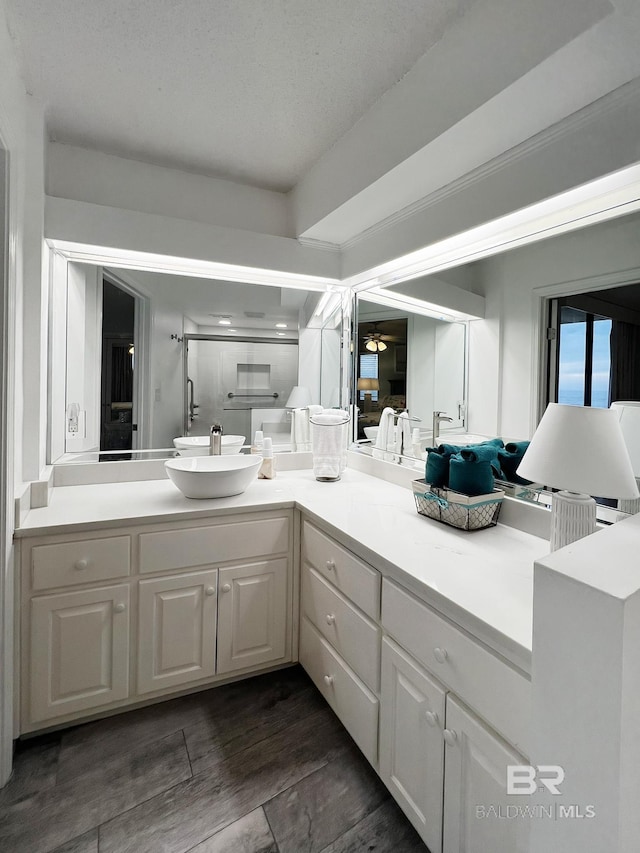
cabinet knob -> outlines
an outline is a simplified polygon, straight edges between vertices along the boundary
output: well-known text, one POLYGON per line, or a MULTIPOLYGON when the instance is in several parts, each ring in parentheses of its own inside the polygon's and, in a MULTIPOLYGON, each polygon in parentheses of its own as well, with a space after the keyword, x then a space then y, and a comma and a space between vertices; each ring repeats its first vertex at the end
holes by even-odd
POLYGON ((443 663, 447 660, 448 654, 445 648, 437 647, 432 651, 437 662, 443 663))
POLYGON ((227 583, 226 583, 222 585, 222 591, 226 593, 231 591, 231 584, 227 583))
POLYGON ((126 606, 125 604, 120 602, 120 603, 115 604, 114 609, 115 612, 120 613, 124 612, 126 610, 126 606))
POLYGON ((324 681, 327 686, 332 686, 334 682, 334 677, 330 675, 325 675, 324 677, 324 681))
POLYGON ((333 614, 327 614, 326 617, 326 621, 328 625, 331 625, 335 623, 336 619, 335 615, 333 614))
POLYGON ((215 594, 215 590, 213 586, 209 586, 205 588, 205 593, 207 596, 211 596, 215 594))
POLYGON ((443 731, 443 736, 445 741, 447 745, 452 746, 456 744, 457 740, 457 734, 454 730, 446 729, 446 727, 443 731))
POLYGON ((89 560, 85 558, 81 558, 75 562, 74 566, 76 570, 82 570, 86 569, 89 565, 89 560))
POLYGON ((336 567, 335 561, 331 559, 326 561, 326 567, 328 571, 334 571, 336 567))
POLYGON ((427 711, 425 714, 425 718, 429 726, 434 727, 438 724, 438 714, 432 711, 427 711))

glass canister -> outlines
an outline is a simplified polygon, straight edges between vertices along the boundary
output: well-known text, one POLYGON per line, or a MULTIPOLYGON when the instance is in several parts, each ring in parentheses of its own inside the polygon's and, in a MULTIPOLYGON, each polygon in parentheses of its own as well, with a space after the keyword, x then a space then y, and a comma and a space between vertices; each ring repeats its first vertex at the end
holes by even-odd
POLYGON ((348 412, 338 409, 332 409, 310 416, 313 462, 313 472, 318 481, 334 481, 339 479, 346 466, 349 416, 348 412))

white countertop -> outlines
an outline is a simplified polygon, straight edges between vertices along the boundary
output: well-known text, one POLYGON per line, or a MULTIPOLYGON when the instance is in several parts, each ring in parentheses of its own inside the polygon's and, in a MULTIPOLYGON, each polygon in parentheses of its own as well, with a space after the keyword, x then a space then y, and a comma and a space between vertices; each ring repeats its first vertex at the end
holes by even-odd
POLYGON ((281 472, 274 480, 257 480, 240 496, 211 500, 186 499, 168 479, 54 488, 49 506, 30 510, 15 537, 75 532, 164 521, 182 521, 206 516, 296 507, 387 576, 397 580, 449 618, 526 672, 530 672, 532 639, 533 563, 549 551, 548 541, 503 525, 475 532, 460 531, 418 515, 411 491, 349 468, 338 482, 317 483, 311 470, 281 472))

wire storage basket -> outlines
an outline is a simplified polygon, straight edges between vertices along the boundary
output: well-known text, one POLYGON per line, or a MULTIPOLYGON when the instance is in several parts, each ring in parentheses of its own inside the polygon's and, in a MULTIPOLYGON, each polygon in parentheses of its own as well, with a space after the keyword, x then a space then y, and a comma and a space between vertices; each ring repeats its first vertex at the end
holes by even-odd
POLYGON ((495 488, 492 493, 473 496, 468 496, 452 490, 433 486, 424 479, 412 481, 413 493, 418 513, 427 517, 459 529, 469 531, 492 527, 497 524, 505 492, 495 488))

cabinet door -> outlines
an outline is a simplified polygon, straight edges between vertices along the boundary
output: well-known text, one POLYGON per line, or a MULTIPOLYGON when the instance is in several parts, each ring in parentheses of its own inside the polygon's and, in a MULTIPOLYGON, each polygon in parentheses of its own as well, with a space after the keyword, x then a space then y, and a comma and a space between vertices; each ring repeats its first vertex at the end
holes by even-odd
POLYGON ((285 656, 288 623, 287 614, 287 589, 288 561, 284 559, 275 559, 262 562, 219 569, 220 590, 218 608, 218 663, 217 670, 219 674, 255 666, 281 659, 285 656))
POLYGON ((138 694, 146 693, 203 679, 215 675, 217 569, 190 573, 139 582, 138 694))
POLYGON ((102 706, 128 697, 129 620, 129 585, 115 586, 33 598, 31 604, 30 647, 30 716, 32 722, 50 719, 102 706))
POLYGON ((397 645, 385 637, 382 644, 381 708, 380 727, 380 775, 387 786, 432 853, 440 853, 442 841, 442 810, 444 755, 443 726, 445 710, 445 691, 397 645))
POLYGON ((510 811, 528 806, 525 796, 506 796, 507 765, 527 764, 523 757, 513 750, 493 732, 449 695, 447 699, 446 726, 444 817, 444 853, 524 853, 528 848, 528 821, 525 817, 509 816, 510 811))

